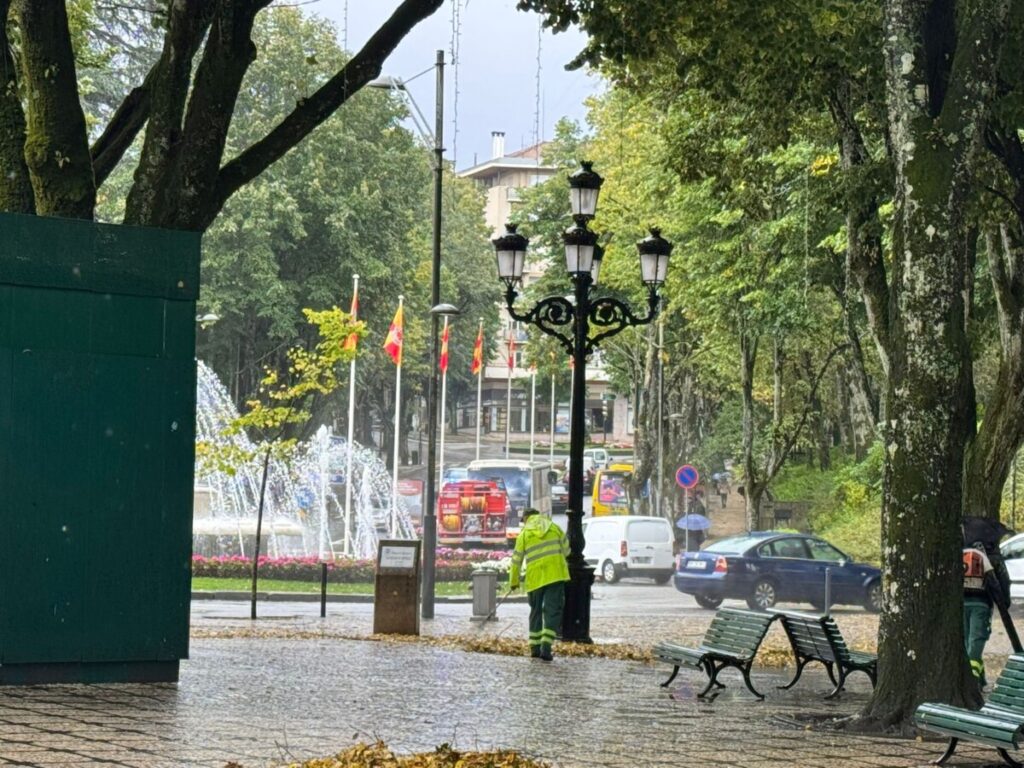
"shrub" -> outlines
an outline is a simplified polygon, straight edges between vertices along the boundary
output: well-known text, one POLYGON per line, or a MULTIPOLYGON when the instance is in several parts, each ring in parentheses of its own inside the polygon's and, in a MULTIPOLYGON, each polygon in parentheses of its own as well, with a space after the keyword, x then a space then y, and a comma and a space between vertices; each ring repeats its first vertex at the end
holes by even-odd
MULTIPOLYGON (((507 571, 509 566, 509 556, 507 552, 494 552, 439 549, 435 563, 435 577, 438 582, 468 581, 472 572, 480 566, 489 570, 507 571)), ((262 578, 295 581, 318 582, 321 577, 321 563, 317 557, 276 557, 260 556, 260 574, 262 578)), ((251 558, 234 555, 229 556, 207 557, 196 555, 192 557, 192 575, 199 577, 226 578, 248 578, 251 574, 251 558)), ((372 559, 338 559, 327 563, 327 578, 329 583, 369 583, 374 581, 376 562, 372 559)))

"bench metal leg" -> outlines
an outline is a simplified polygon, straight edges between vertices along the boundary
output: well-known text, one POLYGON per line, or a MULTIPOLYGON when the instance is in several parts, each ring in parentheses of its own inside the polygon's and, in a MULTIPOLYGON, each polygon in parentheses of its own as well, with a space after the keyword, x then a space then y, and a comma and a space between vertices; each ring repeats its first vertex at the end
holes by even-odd
POLYGON ((999 754, 1006 764, 1012 768, 1022 768, 1022 764, 1011 757, 1008 753, 1005 748, 996 748, 999 754))
POLYGON ((950 740, 945 751, 942 756, 932 762, 933 765, 943 765, 951 758, 958 744, 958 738, 950 738, 950 740))
POLYGON ((660 684, 661 687, 666 687, 671 684, 676 677, 679 671, 680 667, 677 665, 675 665, 672 672, 669 677, 666 681, 660 684))
MULTIPOLYGON (((714 684, 715 688, 720 689, 725 688, 724 684, 717 680, 717 674, 714 673, 713 666, 713 662, 709 659, 704 659, 704 668, 709 677, 714 677, 714 684)), ((718 669, 724 668, 724 666, 718 669)))
POLYGON ((717 675, 721 668, 712 661, 708 660, 706 663, 706 670, 709 676, 708 682, 704 689, 699 693, 697 694, 697 698, 704 698, 713 687, 725 687, 718 683, 717 682, 717 675))
POLYGON ((827 661, 824 665, 826 669, 829 678, 833 685, 834 686, 838 685, 834 672, 833 663, 827 661))
POLYGON ((746 666, 740 668, 743 675, 744 681, 748 689, 760 700, 764 700, 765 696, 759 693, 753 686, 750 677, 751 664, 747 664, 746 666))
POLYGON ((801 676, 803 669, 812 659, 806 658, 798 659, 798 664, 793 678, 788 684, 777 686, 778 689, 785 690, 792 688, 797 683, 801 676))
POLYGON ((832 699, 839 695, 844 686, 847 673, 845 669, 840 665, 838 665, 838 671, 839 679, 833 691, 825 696, 826 699, 832 699))

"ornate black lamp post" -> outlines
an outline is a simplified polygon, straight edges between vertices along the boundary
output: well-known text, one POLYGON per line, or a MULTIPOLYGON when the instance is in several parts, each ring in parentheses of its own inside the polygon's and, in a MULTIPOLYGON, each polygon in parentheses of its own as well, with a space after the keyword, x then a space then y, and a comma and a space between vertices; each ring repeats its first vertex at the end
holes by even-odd
POLYGON ((543 299, 526 312, 516 311, 517 287, 523 275, 528 241, 512 224, 507 225, 505 234, 494 240, 499 278, 506 284, 506 307, 512 319, 534 325, 543 332, 558 339, 573 357, 573 364, 568 519, 570 582, 567 587, 562 634, 565 640, 590 642, 590 594, 595 572, 583 559, 583 458, 585 431, 586 358, 603 341, 628 327, 648 324, 656 318, 659 307, 659 289, 665 280, 672 244, 661 237, 656 228, 638 246, 642 280, 648 291, 647 314, 636 316, 627 305, 613 298, 591 295, 599 275, 603 250, 597 243, 597 236, 586 226, 595 215, 602 178, 592 170, 591 163, 583 161, 582 168, 569 177, 574 225, 563 234, 567 270, 574 284, 573 297, 552 296, 543 299))

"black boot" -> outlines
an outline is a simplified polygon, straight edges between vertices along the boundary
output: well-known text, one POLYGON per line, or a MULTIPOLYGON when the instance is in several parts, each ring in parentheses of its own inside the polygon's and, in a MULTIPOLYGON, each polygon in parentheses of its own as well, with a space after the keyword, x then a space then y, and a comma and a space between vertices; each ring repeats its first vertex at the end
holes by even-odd
POLYGON ((541 660, 549 662, 553 660, 553 656, 550 644, 544 644, 540 645, 539 652, 539 657, 541 660))

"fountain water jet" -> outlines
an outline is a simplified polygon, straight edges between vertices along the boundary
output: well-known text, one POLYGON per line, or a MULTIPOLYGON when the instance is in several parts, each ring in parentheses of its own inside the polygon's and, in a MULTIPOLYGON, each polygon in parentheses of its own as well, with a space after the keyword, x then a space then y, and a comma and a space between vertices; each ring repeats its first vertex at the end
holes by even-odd
MULTIPOLYGON (((402 497, 393 498, 391 474, 373 452, 357 444, 353 444, 353 484, 351 520, 345 521, 343 503, 348 445, 343 438, 332 436, 327 428, 322 426, 311 440, 299 444, 287 461, 272 457, 269 463, 262 530, 267 545, 260 550, 272 556, 294 555, 375 557, 379 539, 389 535, 392 505, 397 509, 398 538, 414 538, 415 532, 402 497), (344 552, 347 523, 351 552, 344 552)), ((198 364, 196 440, 252 459, 235 462, 229 472, 214 466, 211 462, 197 459, 193 535, 193 550, 202 554, 251 554, 255 541, 256 518, 265 445, 253 443, 245 433, 224 434, 238 412, 226 390, 213 371, 200 360, 198 364)))

